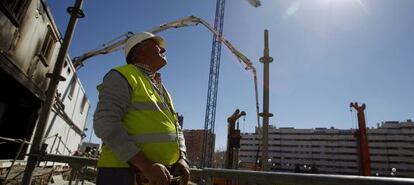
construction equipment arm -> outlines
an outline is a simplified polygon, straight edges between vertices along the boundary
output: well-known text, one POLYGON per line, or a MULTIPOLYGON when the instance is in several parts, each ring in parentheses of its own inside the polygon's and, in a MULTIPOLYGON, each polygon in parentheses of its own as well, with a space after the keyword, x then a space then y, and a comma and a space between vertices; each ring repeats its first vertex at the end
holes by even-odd
MULTIPOLYGON (((148 30, 148 32, 154 33, 158 33, 171 28, 178 28, 190 26, 194 26, 200 24, 204 26, 215 35, 215 38, 220 40, 237 58, 239 62, 243 64, 245 69, 251 71, 254 79, 255 93, 256 103, 257 123, 260 128, 259 115, 258 90, 257 85, 257 76, 256 69, 253 65, 251 61, 243 54, 239 51, 227 40, 217 31, 209 24, 204 20, 198 17, 194 16, 188 16, 188 17, 167 23, 148 30)), ((74 66, 77 70, 83 66, 84 61, 92 57, 102 54, 107 54, 122 49, 123 46, 128 38, 135 34, 128 32, 104 44, 96 49, 86 53, 78 57, 72 59, 74 66)))
MULTIPOLYGON (((255 69, 249 59, 240 52, 228 41, 221 35, 211 26, 204 20, 195 16, 190 16, 158 26, 147 31, 155 34, 166 30, 172 28, 178 28, 196 25, 201 24, 203 25, 216 36, 216 38, 223 42, 228 48, 245 66, 246 70, 255 69)), ((80 68, 83 64, 84 61, 92 57, 102 54, 107 54, 121 49, 125 43, 128 38, 135 34, 131 33, 133 32, 128 32, 104 44, 96 49, 86 53, 78 57, 73 58, 72 60, 76 69, 80 68)))
MULTIPOLYGON (((80 56, 76 57, 72 59, 74 65, 76 69, 78 69, 82 67, 85 60, 98 55, 111 53, 119 50, 123 47, 125 43, 128 38, 134 35, 132 32, 128 32, 104 44, 96 49, 95 49, 80 56)), ((187 17, 158 26, 147 31, 155 34, 156 33, 161 32, 168 29, 173 28, 187 27, 188 26, 196 25, 201 22, 197 20, 201 18, 198 18, 194 16, 190 16, 188 17, 187 17)))
POLYGON ((240 63, 244 65, 246 70, 250 70, 252 73, 254 80, 255 96, 256 102, 256 106, 257 124, 260 128, 259 110, 258 92, 257 81, 257 74, 256 69, 253 65, 249 58, 248 58, 234 47, 231 43, 227 40, 217 31, 210 25, 204 20, 200 18, 193 16, 191 16, 187 18, 191 18, 193 22, 197 22, 200 23, 206 27, 209 31, 213 32, 213 33, 217 39, 220 39, 229 50, 236 56, 240 63))

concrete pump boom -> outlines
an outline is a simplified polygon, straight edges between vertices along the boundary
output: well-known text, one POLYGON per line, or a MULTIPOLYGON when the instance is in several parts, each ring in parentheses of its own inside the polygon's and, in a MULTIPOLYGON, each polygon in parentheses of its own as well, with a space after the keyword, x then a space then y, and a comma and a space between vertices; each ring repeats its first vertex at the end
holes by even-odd
MULTIPOLYGON (((190 26, 195 26, 201 24, 218 37, 223 44, 236 56, 240 63, 244 65, 245 70, 250 70, 252 73, 254 79, 254 83, 256 103, 256 107, 257 123, 258 127, 260 127, 258 95, 257 78, 256 68, 255 68, 250 60, 243 54, 239 51, 227 40, 217 31, 209 24, 204 20, 198 17, 194 16, 189 16, 184 18, 164 24, 148 30, 147 31, 155 34, 166 30, 172 28, 178 28, 190 26)), ((83 66, 84 61, 90 58, 98 55, 111 53, 118 50, 122 49, 123 46, 128 38, 135 34, 128 32, 104 44, 96 49, 86 53, 78 57, 72 59, 74 65, 77 70, 83 66)))

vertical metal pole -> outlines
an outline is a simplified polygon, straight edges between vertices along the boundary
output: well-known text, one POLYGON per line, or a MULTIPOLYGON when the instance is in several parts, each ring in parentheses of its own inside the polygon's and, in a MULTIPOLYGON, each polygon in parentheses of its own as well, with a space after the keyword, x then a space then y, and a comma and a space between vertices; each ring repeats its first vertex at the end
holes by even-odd
POLYGON ((21 185, 30 185, 32 178, 32 174, 38 162, 39 155, 41 155, 41 147, 45 130, 52 105, 53 104, 56 91, 59 82, 63 78, 60 76, 62 69, 72 37, 78 18, 85 17, 81 9, 83 0, 76 0, 74 7, 69 7, 68 10, 71 15, 61 48, 58 54, 57 60, 54 67, 52 75, 49 75, 51 79, 48 88, 46 92, 46 98, 42 105, 41 114, 38 121, 30 152, 30 153, 21 185))
POLYGON ((75 176, 75 172, 73 171, 76 169, 72 168, 70 174, 68 185, 71 185, 74 177, 75 176))
MULTIPOLYGON (((58 142, 55 152, 55 154, 58 154, 58 151, 60 154, 59 149, 61 141, 61 136, 59 136, 58 139, 59 139, 58 142)), ((55 162, 53 162, 52 165, 53 168, 55 163, 55 162)))
MULTIPOLYGON (((55 144, 56 140, 58 136, 58 134, 55 134, 55 137, 53 142, 51 146, 49 154, 51 154, 53 150, 53 148, 55 144)), ((44 167, 42 168, 46 168, 47 166, 47 162, 49 161, 45 161, 44 167)))
POLYGON ((269 45, 268 41, 269 39, 268 34, 268 30, 264 30, 264 56, 260 58, 260 62, 262 62, 264 66, 263 87, 263 112, 259 114, 262 118, 263 119, 262 138, 262 149, 261 164, 262 170, 266 171, 269 169, 268 164, 268 137, 269 117, 273 117, 273 114, 269 113, 269 65, 273 60, 273 58, 269 56, 269 45))
POLYGON ((50 149, 50 152, 48 153, 52 153, 53 149, 54 146, 58 137, 58 134, 55 134, 55 136, 54 140, 50 149))
POLYGON ((61 136, 58 137, 58 142, 55 153, 58 154, 59 153, 60 154, 59 150, 60 144, 62 141, 61 140, 61 136))

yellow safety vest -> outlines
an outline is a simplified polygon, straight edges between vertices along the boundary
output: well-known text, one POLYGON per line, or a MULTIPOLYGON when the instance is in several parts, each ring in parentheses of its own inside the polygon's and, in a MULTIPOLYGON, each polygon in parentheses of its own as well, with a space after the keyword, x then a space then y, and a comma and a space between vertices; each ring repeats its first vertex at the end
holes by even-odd
MULTIPOLYGON (((132 89, 131 98, 131 102, 127 111, 122 120, 124 127, 131 139, 135 141, 139 149, 144 153, 146 157, 152 161, 166 165, 171 165, 177 162, 180 155, 177 126, 178 122, 171 99, 167 92, 167 96, 164 97, 164 101, 160 94, 156 91, 148 78, 135 66, 130 64, 115 68, 115 70, 119 71, 127 80, 132 89)), ((101 154, 98 163, 97 167, 128 167, 128 164, 117 159, 113 152, 105 145, 103 145, 101 154)))

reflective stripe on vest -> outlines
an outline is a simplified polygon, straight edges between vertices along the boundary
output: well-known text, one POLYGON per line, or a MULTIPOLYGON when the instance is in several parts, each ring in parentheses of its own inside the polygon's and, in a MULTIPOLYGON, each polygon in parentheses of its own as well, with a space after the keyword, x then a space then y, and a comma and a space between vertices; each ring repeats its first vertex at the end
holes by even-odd
POLYGON ((153 110, 151 111, 163 110, 167 109, 163 103, 159 102, 156 103, 152 102, 135 102, 137 103, 133 103, 128 106, 128 109, 137 110, 135 111, 146 110, 153 110))
POLYGON ((157 133, 155 134, 147 134, 141 135, 131 136, 131 140, 138 144, 145 144, 163 142, 169 142, 178 141, 178 138, 176 134, 170 133, 157 133))
MULTIPOLYGON (((131 140, 135 142, 140 151, 149 159, 155 162, 167 165, 172 165, 179 159, 180 153, 180 145, 178 139, 177 127, 178 121, 170 97, 165 97, 161 98, 160 94, 155 90, 152 84, 146 76, 133 65, 130 64, 115 68, 119 72, 123 75, 128 82, 131 88, 131 101, 126 112, 122 118, 123 126, 129 135, 131 140), (165 98, 167 101, 163 102, 165 98), (171 109, 166 106, 172 107, 171 109)), ((98 163, 98 167, 128 167, 127 163, 118 160, 114 153, 104 144, 98 163)))

